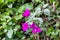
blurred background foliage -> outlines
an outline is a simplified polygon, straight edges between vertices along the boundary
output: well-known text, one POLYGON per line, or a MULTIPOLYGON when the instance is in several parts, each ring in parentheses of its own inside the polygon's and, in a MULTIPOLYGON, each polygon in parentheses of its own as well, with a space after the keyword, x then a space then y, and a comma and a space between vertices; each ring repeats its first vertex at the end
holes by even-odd
POLYGON ((26 19, 22 16, 22 13, 23 13, 27 6, 31 10, 31 14, 34 15, 35 11, 38 11, 36 12, 37 15, 34 16, 37 17, 37 20, 39 20, 39 22, 36 21, 36 19, 34 19, 33 21, 42 28, 43 31, 42 31, 42 33, 39 34, 40 37, 39 38, 40 38, 40 40, 60 40, 60 0, 0 0, 0 40, 35 40, 34 37, 31 33, 29 33, 30 30, 28 30, 28 32, 24 32, 21 30, 21 23, 30 20, 31 20, 30 17, 26 19), (38 18, 41 18, 41 19, 38 19, 38 18), (40 20, 43 19, 43 20, 40 20), (41 11, 41 12, 40 12, 41 11))

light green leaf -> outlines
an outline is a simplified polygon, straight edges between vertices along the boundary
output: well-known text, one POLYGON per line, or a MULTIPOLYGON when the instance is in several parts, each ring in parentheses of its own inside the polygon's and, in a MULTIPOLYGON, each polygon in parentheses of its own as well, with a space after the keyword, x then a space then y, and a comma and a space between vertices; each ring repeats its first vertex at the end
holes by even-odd
POLYGON ((49 4, 44 4, 43 7, 44 8, 48 7, 49 4))
POLYGON ((50 10, 48 9, 44 9, 44 14, 50 16, 50 10))
POLYGON ((22 18, 23 17, 21 13, 20 15, 18 15, 14 17, 16 21, 17 20, 18 20, 22 18))
POLYGON ((0 4, 2 4, 4 1, 5 0, 0 0, 0 4))
POLYGON ((56 27, 59 26, 60 22, 56 22, 56 27))
POLYGON ((31 9, 29 10, 33 9, 33 5, 28 3, 24 5, 27 7, 25 8, 31 9))
POLYGON ((41 0, 35 0, 35 2, 41 2, 41 0))
POLYGON ((12 38, 13 32, 13 30, 11 28, 9 31, 8 29, 7 36, 8 38, 12 38))
POLYGON ((4 40, 5 40, 5 38, 1 39, 4 40))
POLYGON ((23 13, 23 12, 25 9, 25 5, 22 5, 22 7, 21 5, 17 11, 17 13, 23 13))

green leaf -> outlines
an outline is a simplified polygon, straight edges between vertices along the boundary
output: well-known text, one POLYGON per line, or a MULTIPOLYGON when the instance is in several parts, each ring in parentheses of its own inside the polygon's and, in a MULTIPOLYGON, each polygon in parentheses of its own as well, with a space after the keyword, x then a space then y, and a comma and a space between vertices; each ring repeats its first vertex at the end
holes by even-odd
POLYGON ((18 32, 15 34, 19 37, 17 38, 21 38, 25 35, 22 33, 20 32, 22 31, 18 32))
POLYGON ((14 20, 18 20, 22 18, 23 17, 21 13, 20 15, 16 15, 14 18, 16 19, 14 20))
POLYGON ((16 0, 5 0, 9 2, 14 2, 16 0))
POLYGON ((48 36, 52 33, 53 29, 53 27, 52 27, 48 28, 48 29, 46 33, 47 37, 48 36))
POLYGON ((21 25, 16 25, 14 29, 15 32, 22 27, 19 26, 21 25))
POLYGON ((3 15, 5 16, 2 17, 7 18, 12 18, 9 16, 3 15))
POLYGON ((41 0, 35 0, 35 2, 41 2, 41 0))
POLYGON ((11 28, 9 31, 8 29, 7 36, 8 38, 12 38, 13 32, 13 30, 11 28))
POLYGON ((58 7, 58 2, 56 2, 56 7, 58 7))
POLYGON ((26 8, 31 9, 29 10, 33 9, 33 5, 31 3, 27 3, 25 4, 26 8))
POLYGON ((6 15, 9 15, 9 13, 7 12, 3 13, 6 15))
POLYGON ((50 0, 50 3, 52 3, 56 0, 50 0))
POLYGON ((0 35, 2 35, 4 33, 0 31, 0 35))
POLYGON ((15 27, 16 29, 20 29, 20 25, 16 25, 15 27))
POLYGON ((4 1, 5 0, 0 0, 0 4, 2 4, 4 1))
POLYGON ((60 26, 59 24, 60 24, 59 22, 56 22, 56 27, 59 26, 60 26))
POLYGON ((5 38, 1 39, 3 40, 7 39, 5 38))
POLYGON ((50 10, 48 9, 44 9, 44 14, 50 16, 50 10))
POLYGON ((11 20, 8 24, 8 25, 12 25, 13 24, 11 20))
POLYGON ((22 5, 22 7, 21 5, 17 11, 17 13, 23 13, 23 12, 25 9, 25 5, 22 5))
POLYGON ((49 4, 44 4, 43 7, 44 8, 48 7, 49 4))

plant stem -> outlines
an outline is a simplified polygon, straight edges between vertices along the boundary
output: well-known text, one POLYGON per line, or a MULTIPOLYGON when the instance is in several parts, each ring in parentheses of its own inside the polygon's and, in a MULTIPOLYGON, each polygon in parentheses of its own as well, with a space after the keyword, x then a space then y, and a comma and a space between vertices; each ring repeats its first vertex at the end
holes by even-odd
POLYGON ((40 36, 38 34, 37 39, 37 40, 41 40, 40 36))

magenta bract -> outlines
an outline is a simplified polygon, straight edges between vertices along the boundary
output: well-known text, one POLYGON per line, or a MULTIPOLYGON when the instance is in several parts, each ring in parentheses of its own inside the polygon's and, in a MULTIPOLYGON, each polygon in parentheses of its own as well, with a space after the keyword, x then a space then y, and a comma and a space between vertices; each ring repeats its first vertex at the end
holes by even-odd
POLYGON ((32 32, 33 34, 40 33, 42 31, 41 28, 39 28, 33 21, 32 25, 30 25, 31 30, 32 28, 32 32))
POLYGON ((30 16, 30 10, 28 9, 26 9, 22 15, 27 18, 28 17, 30 16))
POLYGON ((23 31, 27 31, 28 29, 28 22, 27 24, 26 22, 22 24, 22 29, 23 31))

